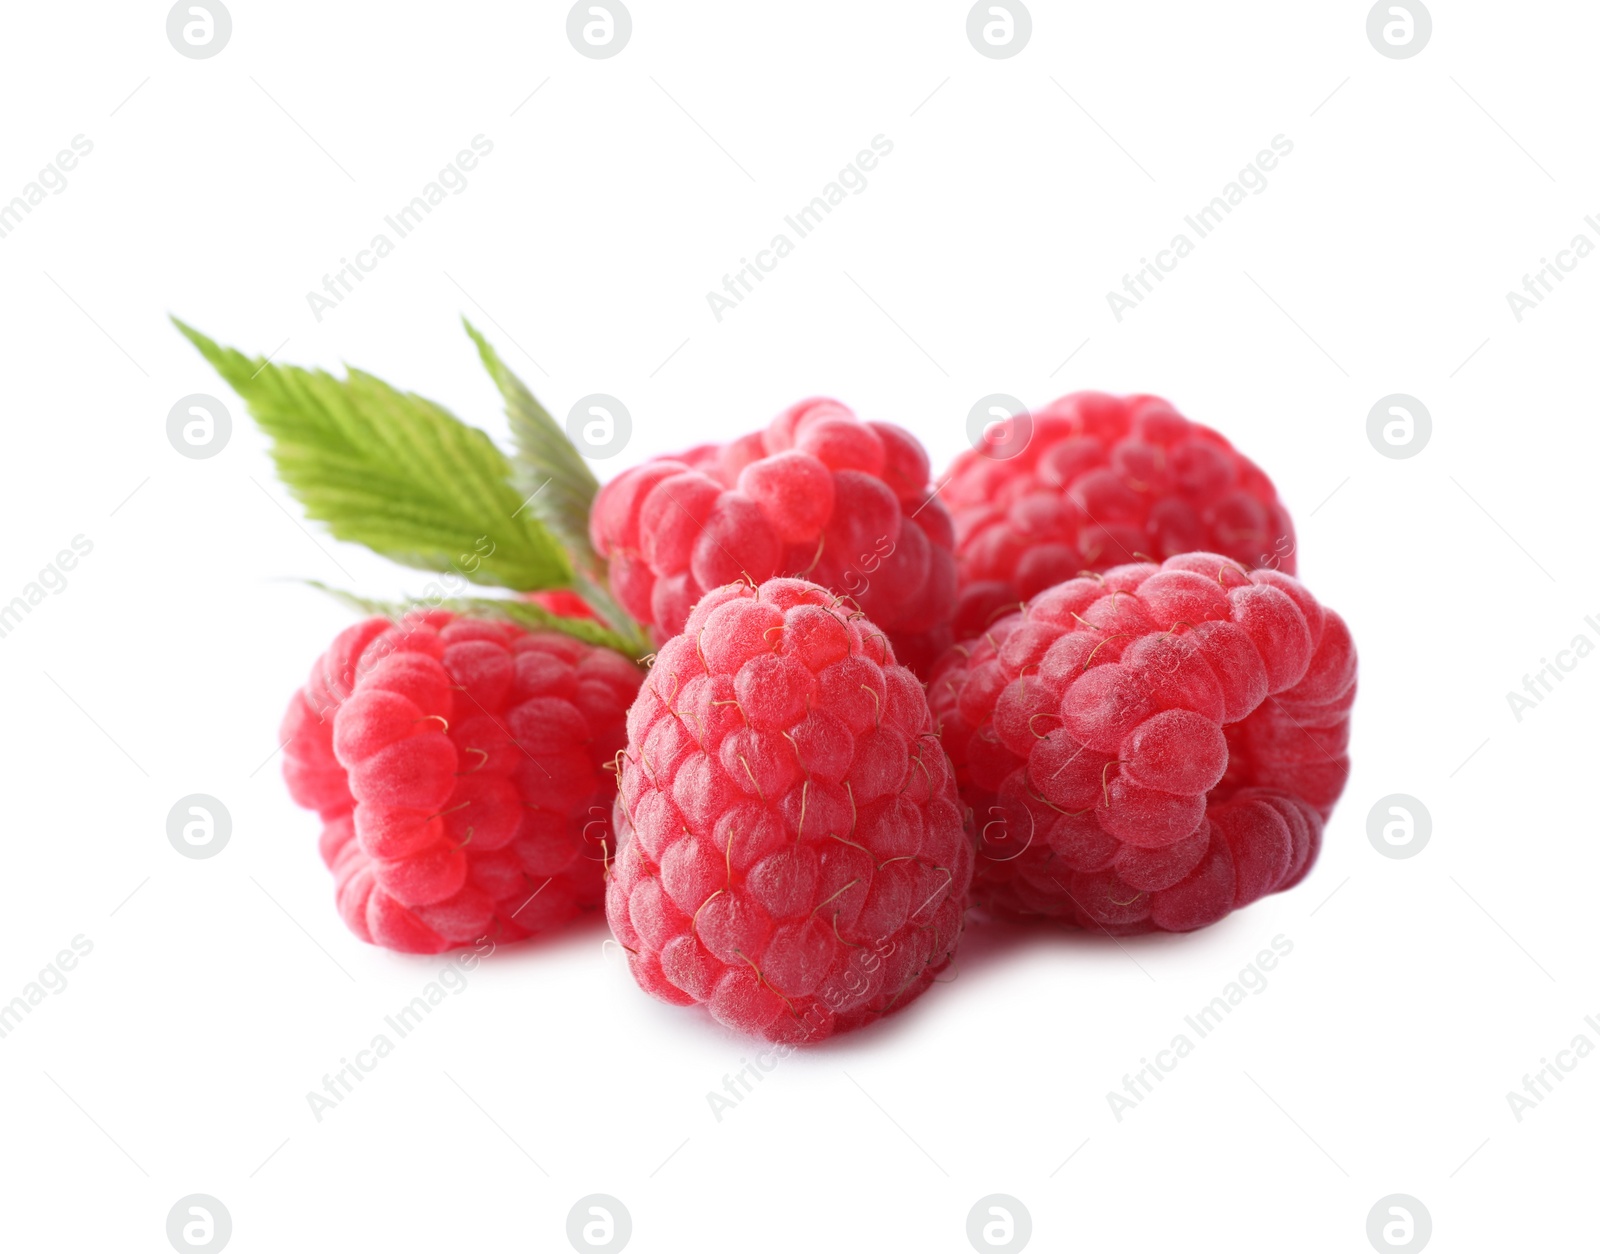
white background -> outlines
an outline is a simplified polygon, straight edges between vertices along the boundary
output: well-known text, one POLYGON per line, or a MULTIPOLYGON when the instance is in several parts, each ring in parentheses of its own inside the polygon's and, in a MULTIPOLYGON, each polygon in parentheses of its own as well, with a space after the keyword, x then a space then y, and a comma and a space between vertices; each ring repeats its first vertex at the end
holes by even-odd
POLYGON ((1599 1015, 1592 718, 1600 660, 1587 660, 1518 723, 1505 697, 1600 612, 1592 555, 1598 257, 1517 323, 1504 295, 1600 213, 1593 5, 1433 2, 1433 39, 1415 59, 1385 59, 1367 41, 1365 3, 1034 4, 1032 42, 1014 59, 986 60, 965 38, 966 3, 633 4, 633 39, 613 60, 581 58, 565 38, 565 4, 232 2, 232 42, 213 60, 186 60, 166 41, 164 4, 7 5, 0 45, 0 200, 11 198, 78 133, 95 149, 0 245, 2 600, 10 600, 79 533, 94 551, 1 645, 8 834, 0 888, 0 1001, 15 995, 80 932, 94 951, 0 1046, 0 1186, 7 1248, 162 1251, 172 1203, 200 1191, 227 1205, 235 1250, 564 1250, 568 1208, 595 1191, 626 1203, 636 1250, 967 1250, 966 1213, 990 1192, 1022 1200, 1039 1249, 1365 1250, 1368 1209, 1396 1191, 1426 1204, 1438 1251, 1565 1248, 1590 1227, 1600 1060, 1586 1059, 1518 1123, 1505 1097, 1599 1015), (824 392, 918 432, 941 467, 963 444, 967 408, 991 391, 1039 403, 1080 387, 1161 392, 1269 468, 1299 523, 1302 576, 1352 623, 1363 665, 1349 786, 1310 879, 1199 934, 1124 941, 971 928, 954 978, 879 1027, 787 1059, 719 1123, 706 1099, 755 1049, 708 1020, 638 993, 599 921, 496 957, 319 1124, 305 1099, 442 965, 363 946, 343 929, 315 845, 317 822, 285 796, 274 735, 287 698, 349 614, 299 582, 304 577, 389 595, 427 582, 302 525, 241 405, 165 320, 170 312, 239 347, 301 364, 355 363, 505 436, 497 398, 457 320, 469 314, 557 414, 591 391, 620 396, 635 415, 633 443, 601 475, 652 454, 752 429, 799 396, 824 392), (305 297, 477 133, 495 145, 469 182, 319 324, 305 297), (895 146, 869 180, 720 324, 705 296, 879 133, 895 146), (1293 155, 1120 324, 1104 296, 1280 133, 1293 155), (1254 994, 1119 1123, 1106 1098, 1279 933, 1294 949, 1254 994), (180 458, 164 434, 168 408, 194 391, 226 399, 234 437, 209 461, 180 458), (1433 815, 1432 843, 1409 861, 1381 857, 1367 839, 1367 811, 1386 793, 1413 794, 1433 815), (185 860, 166 841, 166 812, 193 791, 225 801, 233 839, 213 860, 185 860), (1365 437, 1368 408, 1403 391, 1432 411, 1432 442, 1412 460, 1382 458, 1365 437))

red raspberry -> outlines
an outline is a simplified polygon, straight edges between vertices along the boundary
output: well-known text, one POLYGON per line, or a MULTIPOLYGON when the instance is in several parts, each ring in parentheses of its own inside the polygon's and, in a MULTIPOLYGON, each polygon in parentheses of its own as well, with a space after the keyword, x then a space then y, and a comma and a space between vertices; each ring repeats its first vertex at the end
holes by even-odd
POLYGON ((741 579, 756 585, 778 574, 807 578, 851 599, 899 644, 947 624, 953 612, 956 582, 952 520, 930 490, 928 459, 916 437, 891 423, 863 422, 838 401, 811 398, 788 409, 767 427, 724 446, 708 445, 632 468, 601 488, 591 510, 591 537, 597 551, 609 558, 611 587, 620 603, 664 641, 682 629, 691 609, 707 590, 741 579))
POLYGON ((1217 552, 1248 568, 1270 566, 1294 574, 1294 527, 1269 478, 1218 433, 1184 418, 1167 401, 1146 394, 1121 397, 1082 391, 1061 398, 1031 415, 1031 436, 1020 454, 1002 459, 995 454, 1014 433, 992 433, 981 449, 967 451, 956 460, 941 494, 954 517, 962 586, 954 630, 960 639, 979 633, 993 618, 1051 586, 1082 573, 1194 551, 1217 552))
POLYGON ((724 1025, 773 1040, 814 1041, 869 1022, 909 1003, 948 963, 959 936, 974 861, 949 764, 939 746, 924 692, 869 620, 814 583, 777 578, 755 588, 740 582, 703 595, 681 634, 663 645, 631 711, 615 821, 622 844, 607 885, 607 917, 641 987, 673 1004, 702 1003, 724 1025))
POLYGON ((565 617, 596 621, 600 621, 591 606, 576 593, 566 589, 556 589, 523 594, 525 598, 553 614, 565 617))
POLYGON ((1347 742, 1358 668, 1350 633, 1339 615, 1322 607, 1299 582, 1275 570, 1245 570, 1219 554, 1187 554, 1156 564, 1126 565, 1056 585, 941 660, 930 686, 930 700, 980 837, 974 899, 1003 913, 1046 916, 1115 933, 1197 929, 1270 892, 1289 888, 1307 873, 1318 852, 1323 826, 1348 776, 1347 742))
POLYGON ((641 670, 619 654, 563 635, 439 612, 412 615, 399 623, 375 617, 341 632, 291 703, 282 727, 286 779, 293 799, 322 817, 321 856, 334 873, 338 907, 350 930, 367 942, 406 952, 439 952, 480 939, 513 940, 551 929, 600 904, 615 782, 604 773, 625 740, 625 712, 643 679, 641 670))

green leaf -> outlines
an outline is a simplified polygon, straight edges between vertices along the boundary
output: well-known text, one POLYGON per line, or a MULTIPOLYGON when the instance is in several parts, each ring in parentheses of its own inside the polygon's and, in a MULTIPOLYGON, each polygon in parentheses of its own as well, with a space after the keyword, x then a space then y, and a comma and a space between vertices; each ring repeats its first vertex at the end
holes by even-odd
POLYGON ((568 586, 575 572, 559 543, 530 512, 512 481, 509 461, 484 432, 461 422, 439 405, 415 394, 399 392, 375 377, 350 367, 343 381, 323 371, 276 365, 221 346, 175 318, 175 324, 244 400, 259 425, 270 436, 279 475, 311 517, 327 524, 337 538, 362 544, 398 562, 430 570, 449 571, 470 582, 527 590, 568 586))
POLYGON ((589 512, 599 485, 594 475, 565 432, 471 322, 463 317, 463 326, 476 345, 482 362, 504 398, 506 412, 517 448, 513 474, 529 510, 562 540, 575 569, 573 587, 607 623, 626 635, 645 638, 636 621, 613 599, 608 587, 605 562, 594 552, 589 535, 589 512))
POLYGON ((390 601, 367 598, 314 581, 307 581, 311 585, 359 612, 398 619, 416 610, 443 610, 458 614, 509 621, 530 630, 547 629, 560 631, 592 645, 610 648, 637 662, 651 652, 651 644, 639 633, 620 633, 592 620, 571 618, 554 614, 533 602, 501 598, 410 599, 390 601))
POLYGON ((478 348, 480 357, 503 397, 517 450, 514 466, 517 485, 532 512, 560 537, 578 565, 592 569, 600 565, 589 541, 588 524, 590 506, 599 485, 592 471, 576 450, 564 430, 504 362, 482 334, 465 317, 462 322, 478 348))

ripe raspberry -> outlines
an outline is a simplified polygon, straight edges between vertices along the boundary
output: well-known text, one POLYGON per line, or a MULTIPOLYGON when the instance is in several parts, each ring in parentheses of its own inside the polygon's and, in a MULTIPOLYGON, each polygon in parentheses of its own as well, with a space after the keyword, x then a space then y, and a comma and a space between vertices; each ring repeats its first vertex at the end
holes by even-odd
POLYGON ((755 588, 740 582, 703 595, 682 633, 663 646, 631 710, 616 815, 621 848, 607 884, 607 917, 641 987, 673 1004, 703 1003, 722 1024, 772 1040, 815 1041, 876 1019, 907 1004, 948 964, 960 933, 974 861, 951 771, 937 740, 923 689, 869 620, 814 583, 778 578, 755 588))
POLYGON ((600 904, 615 782, 604 771, 625 740, 625 712, 643 679, 640 669, 610 649, 589 646, 562 634, 437 612, 412 615, 399 623, 373 618, 341 632, 292 700, 280 733, 286 745, 285 776, 293 799, 322 817, 321 853, 335 878, 338 907, 349 928, 364 941, 407 952, 436 953, 483 938, 511 941, 553 928, 600 904))
POLYGON ((776 575, 804 577, 851 599, 899 645, 949 623, 956 585, 952 521, 930 491, 928 457, 915 436, 892 424, 862 421, 838 401, 811 398, 788 409, 767 427, 724 446, 704 445, 678 456, 633 467, 600 489, 591 510, 591 537, 597 552, 609 557, 611 587, 620 603, 664 640, 681 631, 691 609, 707 590, 742 579, 757 585, 776 575))
POLYGON ((525 598, 553 614, 565 617, 600 621, 593 609, 582 597, 568 589, 556 589, 523 594, 525 598))
POLYGON ((1323 826, 1347 780, 1349 718, 1356 691, 1356 655, 1347 625, 1295 580, 1271 569, 1250 572, 1217 554, 1187 554, 1156 564, 1126 565, 1056 585, 940 661, 929 696, 979 836, 974 899, 1003 913, 1046 916, 1114 933, 1191 930, 1211 923, 1260 896, 1290 887, 1306 874, 1318 853, 1323 826))
POLYGON ((957 458, 941 494, 955 519, 961 590, 954 631, 961 639, 980 633, 993 618, 1055 584, 1082 573, 1194 551, 1217 552, 1248 568, 1269 565, 1294 574, 1294 528, 1268 477, 1216 432, 1183 418, 1167 401, 1146 394, 1121 397, 1082 391, 1061 398, 1031 415, 1032 435, 1022 452, 1004 459, 995 455, 1007 434, 994 432, 982 447, 957 458))

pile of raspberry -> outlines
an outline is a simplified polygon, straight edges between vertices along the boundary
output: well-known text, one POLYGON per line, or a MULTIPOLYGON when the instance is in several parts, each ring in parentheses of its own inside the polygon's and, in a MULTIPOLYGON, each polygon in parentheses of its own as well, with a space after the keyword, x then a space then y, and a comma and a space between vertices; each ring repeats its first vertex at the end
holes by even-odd
POLYGON ((956 576, 951 519, 930 485, 928 457, 914 436, 890 423, 862 421, 838 401, 811 398, 782 412, 764 429, 724 445, 702 445, 676 457, 652 460, 628 470, 602 487, 592 505, 590 529, 595 550, 609 560, 610 587, 620 604, 664 642, 682 630, 694 606, 711 590, 740 580, 755 586, 775 576, 803 577, 847 597, 907 652, 928 664, 949 637, 945 629, 955 608, 956 576))
POLYGON ((642 681, 640 669, 616 651, 586 645, 567 635, 435 612, 411 615, 399 622, 375 617, 341 632, 292 700, 282 726, 286 779, 293 799, 322 818, 321 853, 335 880, 338 909, 352 932, 365 941, 405 952, 432 953, 484 941, 516 940, 555 928, 602 903, 605 861, 615 846, 609 819, 616 782, 605 769, 624 744, 626 712, 642 681))
POLYGON ((813 1041, 878 1019, 916 997, 949 962, 961 932, 974 860, 949 763, 938 742, 922 684, 894 659, 890 644, 863 614, 823 587, 802 580, 772 579, 758 586, 734 583, 703 596, 681 633, 661 648, 629 717, 615 824, 623 842, 608 885, 607 914, 636 979, 646 991, 673 1004, 701 1004, 728 1027, 779 1041, 813 1041))
POLYGON ((987 433, 981 445, 957 458, 940 491, 955 521, 961 590, 955 626, 957 636, 975 635, 1000 613, 1079 573, 1198 551, 1219 553, 1247 568, 1269 565, 1291 575, 1296 570, 1294 528, 1269 479, 1217 432, 1188 420, 1160 397, 1079 392, 987 433))
MULTIPOLYGON (((293 701, 282 729, 291 794, 320 815, 340 912, 357 937, 388 948, 423 953, 544 933, 600 905, 640 987, 771 1042, 814 1042, 901 1010, 952 964, 969 907, 1116 934, 1198 929, 1307 875, 1346 777, 1357 664, 1349 628, 1294 578, 1294 529, 1268 478, 1220 437, 1153 397, 1081 393, 1061 399, 960 457, 936 493, 923 447, 901 427, 861 420, 837 401, 805 400, 749 436, 633 467, 597 492, 588 523, 616 599, 660 645, 653 658, 634 659, 561 633, 439 611, 363 622, 340 635, 293 701)), ((588 639, 608 630, 571 591, 531 593, 544 610, 581 620, 588 639)))
POLYGON ((1356 655, 1347 626, 1294 579, 1275 570, 1248 571, 1225 556, 1195 553, 1072 579, 1046 590, 940 661, 929 693, 979 838, 975 899, 998 914, 1048 917, 1115 934, 1200 928, 1266 894, 1294 886, 1316 858, 1325 821, 1347 778, 1349 721, 1356 690, 1356 655))

